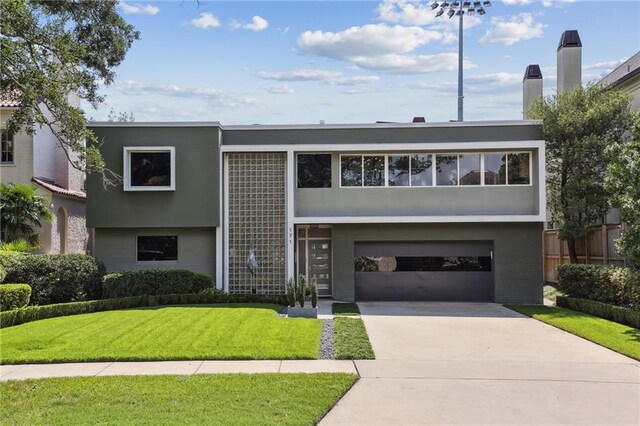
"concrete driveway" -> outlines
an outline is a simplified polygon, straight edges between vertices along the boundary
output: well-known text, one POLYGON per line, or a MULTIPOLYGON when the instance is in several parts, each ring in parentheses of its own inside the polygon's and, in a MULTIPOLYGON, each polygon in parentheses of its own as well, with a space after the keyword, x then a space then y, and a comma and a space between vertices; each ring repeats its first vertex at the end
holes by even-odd
POLYGON ((361 379, 324 419, 322 425, 406 425, 429 424, 491 425, 500 424, 563 425, 570 424, 617 425, 640 425, 640 363, 560 330, 516 313, 496 304, 450 303, 359 303, 377 360, 356 362, 361 379))

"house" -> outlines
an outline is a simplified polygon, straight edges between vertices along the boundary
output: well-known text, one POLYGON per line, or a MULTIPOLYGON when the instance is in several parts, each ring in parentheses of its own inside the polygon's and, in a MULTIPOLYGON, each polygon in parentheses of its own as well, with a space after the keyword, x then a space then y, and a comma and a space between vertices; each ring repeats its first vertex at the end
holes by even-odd
POLYGON ((288 277, 316 275, 320 295, 344 301, 393 300, 493 301, 503 303, 542 303, 542 232, 545 219, 544 148, 539 123, 532 121, 507 121, 499 122, 403 123, 223 126, 215 123, 91 123, 108 168, 124 177, 121 186, 105 189, 97 175, 87 177, 87 222, 95 231, 94 255, 111 271, 152 268, 183 268, 214 274, 218 287, 231 292, 283 293, 288 277))
MULTIPOLYGON (((48 202, 54 218, 51 223, 44 221, 38 233, 42 245, 38 251, 44 253, 85 253, 90 246, 89 233, 86 227, 86 195, 84 191, 84 173, 72 167, 69 163, 66 155, 53 133, 46 127, 38 127, 33 135, 22 132, 12 135, 6 128, 6 123, 19 105, 15 101, 8 99, 0 99, 1 149, 0 178, 3 183, 14 183, 31 184, 37 187, 37 194, 44 197, 48 202)), ((79 99, 74 96, 70 101, 79 103, 79 99)))
POLYGON ((610 73, 600 80, 599 84, 606 85, 614 89, 626 92, 631 96, 631 107, 632 111, 640 111, 640 50, 610 73))

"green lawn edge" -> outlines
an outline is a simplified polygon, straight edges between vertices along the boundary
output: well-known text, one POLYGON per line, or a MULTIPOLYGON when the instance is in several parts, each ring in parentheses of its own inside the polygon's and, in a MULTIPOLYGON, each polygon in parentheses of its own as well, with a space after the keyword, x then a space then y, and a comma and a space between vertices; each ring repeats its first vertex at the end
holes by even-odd
POLYGON ((0 392, 4 397, 0 408, 0 416, 5 424, 213 424, 236 425, 254 424, 269 425, 316 425, 323 418, 358 380, 357 375, 338 373, 293 374, 261 373, 257 374, 226 374, 179 376, 173 375, 139 376, 78 377, 15 380, 0 383, 0 392))
POLYGON ((336 302, 332 304, 332 315, 354 316, 358 316, 362 314, 361 313, 357 304, 358 303, 350 303, 336 302))
POLYGON ((214 305, 178 305, 134 308, 52 318, 28 323, 0 330, 2 349, 0 353, 0 364, 7 365, 35 363, 191 360, 215 360, 318 359, 322 324, 320 320, 313 319, 281 318, 277 316, 278 306, 261 304, 218 304, 214 305))
POLYGON ((621 324, 585 313, 560 307, 553 307, 537 305, 514 305, 506 304, 505 307, 590 341, 636 360, 640 360, 640 330, 621 324))
POLYGON ((363 321, 359 318, 345 316, 345 317, 336 316, 333 321, 334 339, 334 349, 337 359, 358 359, 362 360, 371 359, 375 359, 375 355, 372 347, 363 321))

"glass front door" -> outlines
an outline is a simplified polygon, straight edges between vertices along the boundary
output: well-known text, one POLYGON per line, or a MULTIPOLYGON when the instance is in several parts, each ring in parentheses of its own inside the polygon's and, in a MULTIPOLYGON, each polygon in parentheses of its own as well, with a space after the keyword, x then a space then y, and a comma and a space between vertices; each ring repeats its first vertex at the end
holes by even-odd
POLYGON ((305 274, 309 283, 312 276, 316 275, 319 296, 332 296, 332 252, 331 227, 311 227, 307 225, 298 226, 298 274, 305 274))

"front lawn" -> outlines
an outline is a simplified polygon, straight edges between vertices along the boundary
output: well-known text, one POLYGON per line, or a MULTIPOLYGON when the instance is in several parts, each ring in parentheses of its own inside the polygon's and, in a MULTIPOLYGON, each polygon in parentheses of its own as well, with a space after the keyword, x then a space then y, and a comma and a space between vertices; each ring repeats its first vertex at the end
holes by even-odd
POLYGON ((520 305, 506 305, 506 307, 554 326, 640 361, 640 330, 611 321, 584 313, 559 307, 520 305))
POLYGON ((364 323, 360 318, 342 317, 336 316, 334 319, 334 348, 337 359, 375 359, 375 357, 364 323))
POLYGON ((36 424, 59 425, 94 424, 126 424, 171 425, 175 424, 266 425, 316 425, 358 378, 353 374, 223 374, 218 375, 168 376, 131 376, 58 378, 12 381, 0 383, 1 404, 0 415, 3 424, 19 425, 36 424))
POLYGON ((0 330, 1 351, 0 362, 4 364, 99 361, 182 360, 211 359, 318 359, 322 325, 320 320, 276 317, 279 306, 261 304, 245 305, 190 305, 138 308, 53 318, 20 325, 0 330))
POLYGON ((358 316, 361 314, 359 308, 359 307, 356 303, 332 303, 332 315, 358 316))

